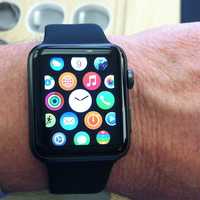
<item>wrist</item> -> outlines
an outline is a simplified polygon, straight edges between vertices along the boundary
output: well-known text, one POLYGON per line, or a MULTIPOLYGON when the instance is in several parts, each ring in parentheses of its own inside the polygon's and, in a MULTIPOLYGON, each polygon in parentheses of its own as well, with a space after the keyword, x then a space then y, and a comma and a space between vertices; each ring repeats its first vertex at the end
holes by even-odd
MULTIPOLYGON (((134 126, 133 130, 131 147, 128 155, 115 166, 110 181, 109 188, 113 191, 118 191, 145 199, 162 198, 158 195, 160 194, 164 197, 185 199, 185 197, 189 196, 194 199, 199 195, 198 185, 200 184, 199 170, 200 164, 199 159, 199 146, 198 142, 199 124, 199 101, 199 89, 198 85, 200 72, 198 60, 199 54, 199 46, 195 45, 199 42, 199 24, 184 25, 178 25, 146 32, 143 34, 137 35, 133 38, 129 37, 120 43, 126 52, 129 61, 129 65, 134 67, 136 83, 133 93, 134 126)), ((118 42, 115 37, 113 42, 118 42)))
POLYGON ((154 107, 148 99, 146 95, 146 89, 149 89, 148 84, 153 81, 145 68, 147 67, 147 63, 143 60, 143 54, 141 50, 142 46, 137 41, 132 38, 128 37, 124 37, 120 38, 116 37, 111 39, 112 41, 122 47, 126 53, 128 60, 128 66, 134 70, 135 78, 135 84, 133 90, 130 91, 130 104, 132 112, 132 125, 131 142, 129 151, 127 155, 115 164, 111 174, 109 182, 108 187, 111 191, 118 192, 125 194, 130 194, 131 197, 135 192, 135 194, 143 188, 145 188, 148 183, 151 184, 157 181, 157 170, 156 172, 157 164, 157 128, 158 126, 156 118, 158 117, 154 107))
POLYGON ((27 43, 25 44, 10 45, 0 46, 0 52, 1 56, 0 63, 0 93, 2 94, 0 110, 1 110, 0 123, 1 130, 0 131, 1 142, 0 149, 0 154, 2 162, 0 162, 0 183, 3 190, 7 192, 34 190, 40 188, 44 188, 46 185, 46 175, 45 170, 42 164, 32 156, 29 146, 28 131, 28 116, 27 77, 27 62, 26 64, 28 53, 35 44, 27 43))

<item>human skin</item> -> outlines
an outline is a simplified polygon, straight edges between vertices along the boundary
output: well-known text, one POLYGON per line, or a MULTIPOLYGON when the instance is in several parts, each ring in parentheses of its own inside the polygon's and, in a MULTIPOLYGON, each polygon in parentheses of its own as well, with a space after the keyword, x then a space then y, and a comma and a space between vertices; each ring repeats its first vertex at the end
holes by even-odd
MULTIPOLYGON (((133 36, 109 37, 112 42, 120 45, 125 51, 127 55, 129 66, 134 69, 136 82, 134 88, 130 93, 131 100, 133 129, 130 149, 127 155, 115 164, 110 177, 107 188, 110 191, 122 194, 134 199, 162 200, 169 199, 183 200, 186 199, 199 199, 200 193, 200 101, 200 66, 199 62, 200 56, 200 23, 167 26, 137 34, 133 36)), ((0 47, 0 92, 1 96, 0 113, 0 186, 6 191, 24 191, 37 190, 47 188, 47 177, 46 170, 43 164, 33 157, 30 150, 28 142, 28 113, 27 90, 27 57, 30 50, 37 43, 28 43, 24 44, 9 45, 0 47)))

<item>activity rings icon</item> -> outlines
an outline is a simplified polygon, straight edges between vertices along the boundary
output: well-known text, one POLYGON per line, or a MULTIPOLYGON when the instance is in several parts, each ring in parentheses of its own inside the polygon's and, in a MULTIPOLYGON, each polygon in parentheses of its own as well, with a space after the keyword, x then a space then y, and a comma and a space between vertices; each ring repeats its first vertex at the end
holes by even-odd
POLYGON ((45 104, 48 109, 54 111, 60 110, 63 107, 64 103, 64 99, 63 95, 58 92, 52 92, 48 94, 45 98, 45 104))

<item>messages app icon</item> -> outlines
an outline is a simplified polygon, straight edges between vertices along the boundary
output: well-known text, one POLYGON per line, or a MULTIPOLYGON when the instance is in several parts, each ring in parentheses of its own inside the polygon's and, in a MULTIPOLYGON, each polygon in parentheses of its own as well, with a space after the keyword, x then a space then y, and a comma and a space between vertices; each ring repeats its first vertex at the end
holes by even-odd
POLYGON ((74 137, 74 144, 77 145, 89 145, 90 141, 90 137, 87 132, 83 131, 79 131, 81 132, 76 133, 74 137))

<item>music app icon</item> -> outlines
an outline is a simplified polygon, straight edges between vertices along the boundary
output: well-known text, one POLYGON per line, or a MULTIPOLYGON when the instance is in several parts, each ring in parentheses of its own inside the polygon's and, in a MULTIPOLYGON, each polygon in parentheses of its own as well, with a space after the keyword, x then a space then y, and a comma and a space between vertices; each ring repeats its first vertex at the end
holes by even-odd
POLYGON ((95 90, 99 88, 101 84, 101 79, 100 75, 95 72, 88 72, 84 75, 83 80, 83 84, 86 89, 91 90, 95 90))

